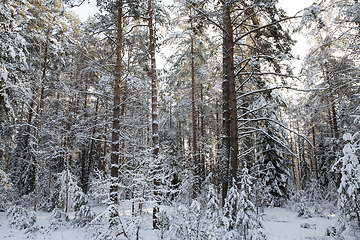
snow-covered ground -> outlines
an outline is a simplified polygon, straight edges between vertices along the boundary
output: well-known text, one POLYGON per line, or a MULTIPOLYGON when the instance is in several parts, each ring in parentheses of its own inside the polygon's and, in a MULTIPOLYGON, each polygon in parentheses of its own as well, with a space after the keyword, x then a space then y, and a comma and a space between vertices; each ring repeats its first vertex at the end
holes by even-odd
POLYGON ((24 230, 19 230, 15 228, 11 228, 5 212, 0 212, 0 240, 8 239, 12 239, 16 240, 25 239, 48 240, 59 240, 63 239, 68 240, 73 240, 77 239, 80 240, 85 239, 85 233, 84 229, 79 228, 79 229, 72 228, 66 229, 62 229, 59 231, 52 231, 47 227, 49 224, 49 218, 52 213, 48 213, 39 211, 37 214, 37 223, 36 223, 39 228, 39 230, 34 233, 28 233, 24 230))
POLYGON ((289 211, 283 208, 266 208, 265 211, 267 215, 265 216, 264 229, 265 233, 269 240, 291 240, 314 239, 319 239, 324 237, 326 233, 326 229, 330 226, 335 226, 338 218, 334 215, 329 215, 322 217, 315 217, 306 219, 298 217, 296 212, 289 211), (305 228, 301 226, 309 227, 310 228, 305 228))
MULTIPOLYGON (((332 215, 321 217, 316 217, 305 219, 297 217, 297 213, 281 208, 268 208, 264 210, 266 214, 264 224, 265 232, 269 240, 288 240, 317 239, 322 239, 325 235, 327 227, 335 225, 337 220, 336 216, 332 215), (308 228, 302 228, 306 223, 308 228)), ((87 230, 84 228, 72 228, 56 230, 49 230, 48 226, 49 222, 50 213, 40 212, 37 213, 37 225, 39 230, 34 233, 26 233, 25 230, 18 230, 10 227, 5 213, 0 212, 0 239, 34 239, 41 240, 50 239, 59 240, 63 239, 68 240, 78 240, 87 239, 87 230)), ((151 208, 147 208, 144 213, 148 215, 149 220, 148 227, 144 228, 142 234, 144 239, 148 240, 157 239, 158 234, 150 230, 151 226, 151 208)), ((101 212, 104 209, 94 209, 101 212)))

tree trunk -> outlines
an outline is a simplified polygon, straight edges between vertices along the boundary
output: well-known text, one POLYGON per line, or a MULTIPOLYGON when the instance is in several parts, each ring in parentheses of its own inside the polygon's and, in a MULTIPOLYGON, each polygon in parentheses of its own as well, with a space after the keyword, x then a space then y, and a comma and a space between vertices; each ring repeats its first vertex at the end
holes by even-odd
MULTIPOLYGON (((87 194, 88 188, 88 178, 87 174, 88 158, 88 150, 86 145, 87 140, 85 140, 85 143, 82 150, 82 153, 80 161, 81 163, 81 178, 80 176, 81 187, 84 193, 87 194)), ((86 79, 85 81, 84 101, 84 115, 85 121, 87 120, 88 116, 87 104, 88 98, 87 99, 88 93, 87 95, 88 88, 88 84, 86 79)), ((80 76, 80 83, 82 83, 84 79, 83 78, 83 74, 81 71, 80 76)), ((82 59, 81 70, 83 69, 83 66, 85 58, 83 57, 82 59)))
MULTIPOLYGON (((291 168, 293 175, 293 179, 296 186, 298 186, 297 183, 296 166, 296 159, 291 153, 291 168)), ((289 134, 290 145, 290 149, 292 153, 294 153, 295 153, 296 149, 296 148, 293 138, 293 134, 291 131, 289 134)), ((292 125, 290 120, 289 123, 289 128, 292 129, 292 125)))
POLYGON ((228 71, 229 59, 227 56, 227 35, 224 31, 223 36, 223 81, 222 85, 223 97, 222 104, 223 112, 222 141, 221 171, 222 193, 222 205, 224 205, 227 194, 229 178, 229 171, 230 149, 230 97, 229 90, 228 71))
POLYGON ((311 121, 312 125, 311 129, 312 133, 313 147, 312 156, 313 160, 312 164, 313 168, 312 170, 315 176, 315 179, 318 179, 318 171, 316 151, 316 145, 315 130, 315 126, 313 118, 311 121))
POLYGON ((120 125, 119 121, 120 111, 120 100, 121 86, 122 73, 121 75, 122 67, 122 57, 123 25, 123 21, 122 0, 120 0, 118 8, 117 31, 117 51, 116 70, 115 85, 114 98, 113 119, 112 136, 112 140, 111 163, 110 170, 111 174, 110 197, 110 202, 111 206, 109 218, 109 223, 110 227, 116 227, 118 220, 119 215, 118 212, 118 182, 119 160, 119 137, 120 125))
POLYGON ((89 187, 89 185, 90 175, 93 169, 94 161, 93 150, 95 142, 94 140, 96 131, 97 117, 98 112, 99 98, 97 98, 95 110, 95 115, 94 126, 91 137, 89 145, 89 147, 87 155, 87 165, 85 175, 85 181, 84 193, 87 194, 89 187))
POLYGON ((230 1, 225 1, 223 8, 223 25, 225 29, 223 33, 223 153, 222 160, 224 165, 223 168, 222 190, 223 204, 227 194, 228 187, 232 184, 232 179, 236 180, 237 164, 238 141, 237 136, 237 115, 236 98, 235 81, 233 55, 234 57, 234 45, 232 24, 230 15, 231 11, 230 6, 230 1))
POLYGON ((332 137, 333 137, 337 139, 339 138, 339 133, 337 123, 336 112, 335 108, 334 99, 332 92, 332 85, 330 81, 329 71, 326 69, 328 68, 326 62, 325 65, 325 69, 326 67, 325 76, 326 80, 329 86, 329 103, 330 107, 329 112, 330 125, 332 132, 332 137))
POLYGON ((218 187, 220 184, 221 175, 221 170, 219 173, 219 167, 221 167, 219 163, 221 162, 221 139, 220 135, 221 129, 221 123, 219 113, 219 102, 217 99, 216 104, 216 133, 215 156, 215 160, 212 166, 210 167, 212 168, 211 172, 213 172, 215 179, 214 177, 214 182, 218 187))
MULTIPOLYGON (((40 135, 42 124, 42 117, 43 109, 44 95, 45 89, 44 82, 46 75, 47 66, 48 58, 48 52, 50 39, 50 35, 51 29, 48 25, 48 29, 46 37, 47 37, 46 42, 44 53, 44 60, 43 64, 42 73, 40 76, 40 89, 39 104, 36 113, 36 131, 35 135, 37 144, 35 148, 39 148, 40 140, 39 133, 40 135)), ((37 209, 37 203, 38 199, 37 192, 37 157, 35 154, 32 158, 33 160, 32 165, 33 163, 33 168, 32 166, 33 172, 33 179, 32 186, 34 194, 34 211, 38 210, 37 209)))
POLYGON ((203 85, 201 81, 200 86, 200 98, 201 102, 200 113, 200 121, 201 129, 200 127, 201 139, 200 160, 200 166, 201 174, 200 172, 201 180, 202 181, 206 180, 205 179, 206 174, 205 159, 204 143, 205 139, 204 134, 204 110, 203 105, 204 107, 203 98, 203 85))
MULTIPOLYGON (((197 129, 196 118, 195 97, 195 76, 194 55, 194 40, 192 35, 191 37, 191 88, 192 110, 192 163, 193 173, 194 171, 195 182, 193 188, 193 197, 195 198, 200 188, 200 166, 197 153, 197 129)), ((190 8, 191 25, 191 29, 193 29, 192 14, 192 12, 190 8)))
POLYGON ((150 45, 151 65, 151 69, 150 76, 151 74, 152 92, 152 134, 153 150, 153 154, 155 158, 157 158, 159 153, 159 142, 158 125, 157 94, 157 79, 156 70, 155 49, 155 36, 153 22, 153 17, 152 0, 148 0, 149 22, 149 31, 150 45))
POLYGON ((107 130, 107 124, 105 124, 104 129, 103 139, 104 139, 103 156, 102 160, 101 165, 103 172, 104 177, 106 176, 107 168, 106 153, 107 155, 107 136, 106 138, 107 130))
MULTIPOLYGON (((339 137, 339 133, 337 124, 337 120, 335 106, 334 102, 332 100, 331 105, 332 120, 334 133, 334 136, 337 140, 339 137)), ((333 97, 330 98, 333 99, 333 97)))
POLYGON ((152 112, 152 135, 153 155, 154 167, 155 165, 154 174, 154 195, 155 205, 153 208, 153 228, 158 230, 158 222, 157 213, 159 212, 160 198, 160 193, 159 189, 160 185, 160 180, 157 175, 159 172, 158 156, 159 154, 159 139, 158 126, 157 93, 157 79, 156 70, 155 47, 155 36, 153 22, 153 15, 152 0, 148 0, 148 12, 149 16, 148 21, 149 33, 150 45, 151 67, 150 76, 151 74, 152 96, 151 94, 152 112))

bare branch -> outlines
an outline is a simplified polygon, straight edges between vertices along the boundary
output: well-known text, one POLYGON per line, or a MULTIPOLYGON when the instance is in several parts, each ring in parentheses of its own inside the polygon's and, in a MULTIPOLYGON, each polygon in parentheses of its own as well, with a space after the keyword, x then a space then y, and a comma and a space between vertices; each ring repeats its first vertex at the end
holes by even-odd
POLYGON ((248 78, 244 81, 242 82, 240 86, 236 89, 236 93, 237 92, 251 79, 253 75, 252 75, 248 76, 248 78))
POLYGON ((255 116, 254 112, 256 112, 268 106, 268 104, 266 104, 262 106, 257 108, 250 111, 248 111, 238 117, 240 119, 242 119, 242 117, 248 114, 252 114, 255 118, 255 116))
POLYGON ((86 0, 82 0, 80 3, 76 4, 71 3, 70 6, 71 8, 76 7, 80 7, 85 1, 86 0))
POLYGON ((130 30, 124 34, 124 36, 128 34, 134 29, 137 27, 148 27, 148 25, 140 24, 138 25, 136 25, 132 26, 130 30))
POLYGON ((284 77, 291 78, 299 79, 297 78, 299 77, 291 75, 287 74, 272 72, 239 72, 235 75, 251 75, 249 74, 254 75, 260 76, 267 75, 272 75, 284 77))
POLYGON ((292 16, 294 17, 289 17, 285 18, 269 23, 269 24, 258 27, 247 32, 238 37, 234 42, 235 43, 236 43, 243 38, 248 35, 252 33, 260 30, 271 26, 281 22, 297 18, 301 18, 298 16, 292 16))
MULTIPOLYGON (((292 155, 297 158, 299 157, 294 153, 293 153, 291 149, 288 148, 285 144, 285 143, 278 139, 273 137, 273 136, 270 135, 262 129, 258 128, 251 127, 247 127, 243 129, 250 129, 254 130, 251 132, 261 132, 265 135, 273 140, 283 147, 292 155)), ((305 137, 306 140, 309 141, 307 140, 306 136, 300 135, 304 137, 305 137)), ((296 131, 295 134, 297 134, 296 131)))
POLYGON ((246 93, 245 93, 241 95, 236 99, 238 99, 242 97, 244 97, 252 94, 259 93, 271 90, 282 89, 287 89, 297 91, 306 92, 321 91, 330 89, 328 88, 320 88, 306 89, 302 89, 294 88, 290 86, 284 85, 286 86, 280 86, 269 88, 256 90, 246 93))

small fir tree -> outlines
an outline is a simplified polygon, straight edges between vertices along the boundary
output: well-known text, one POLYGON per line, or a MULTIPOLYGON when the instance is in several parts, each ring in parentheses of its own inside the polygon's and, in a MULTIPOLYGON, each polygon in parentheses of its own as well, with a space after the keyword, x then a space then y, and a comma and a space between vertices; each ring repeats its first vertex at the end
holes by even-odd
POLYGON ((260 150, 258 154, 259 158, 259 163, 262 169, 261 178, 265 187, 264 191, 269 194, 270 198, 268 201, 270 206, 280 206, 288 199, 287 186, 289 175, 285 162, 286 160, 283 156, 281 148, 281 137, 270 127, 266 127, 268 128, 263 128, 263 134, 260 135, 259 141, 260 150))
POLYGON ((337 162, 337 164, 341 164, 341 182, 339 187, 338 192, 340 196, 338 203, 339 209, 343 215, 349 217, 346 220, 353 222, 353 221, 357 222, 357 226, 360 227, 360 197, 359 199, 360 191, 360 165, 358 156, 359 152, 359 140, 356 138, 358 134, 351 135, 349 132, 343 135, 343 140, 347 142, 343 148, 343 155, 337 162))

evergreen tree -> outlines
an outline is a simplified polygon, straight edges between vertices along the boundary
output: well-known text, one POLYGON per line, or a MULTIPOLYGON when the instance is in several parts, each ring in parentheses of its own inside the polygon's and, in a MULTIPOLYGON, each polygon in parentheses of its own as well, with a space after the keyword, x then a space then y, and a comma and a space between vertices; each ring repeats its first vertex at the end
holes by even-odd
POLYGON ((343 149, 343 156, 339 159, 337 163, 341 165, 341 182, 338 191, 340 195, 338 205, 341 212, 347 221, 351 222, 353 221, 357 222, 357 226, 360 226, 360 206, 359 191, 360 178, 359 180, 360 172, 360 164, 357 156, 359 147, 358 143, 357 134, 353 135, 347 133, 342 137, 346 143, 343 149))
MULTIPOLYGON (((263 186, 265 187, 264 191, 270 194, 271 198, 268 200, 268 204, 272 206, 281 206, 288 199, 287 186, 289 175, 287 167, 287 160, 284 156, 284 152, 287 151, 287 146, 283 136, 280 133, 280 129, 273 123, 269 122, 265 122, 261 133, 258 135, 257 140, 258 154, 257 152, 258 160, 258 164, 260 165, 261 173, 260 177, 263 182, 263 186)), ((268 114, 269 114, 268 119, 276 119, 276 115, 270 107, 268 114)))

